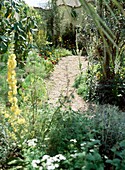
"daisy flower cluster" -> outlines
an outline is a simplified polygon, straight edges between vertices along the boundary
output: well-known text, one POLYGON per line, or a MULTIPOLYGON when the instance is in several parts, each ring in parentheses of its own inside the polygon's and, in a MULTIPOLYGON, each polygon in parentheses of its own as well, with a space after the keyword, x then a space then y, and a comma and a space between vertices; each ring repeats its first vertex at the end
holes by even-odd
POLYGON ((46 169, 47 170, 53 170, 58 169, 61 161, 65 161, 66 159, 66 157, 61 154, 59 154, 57 155, 52 157, 48 155, 44 155, 42 158, 42 160, 34 160, 32 161, 32 165, 34 168, 38 168, 38 166, 40 170, 46 169), (41 165, 42 163, 42 167, 41 165))

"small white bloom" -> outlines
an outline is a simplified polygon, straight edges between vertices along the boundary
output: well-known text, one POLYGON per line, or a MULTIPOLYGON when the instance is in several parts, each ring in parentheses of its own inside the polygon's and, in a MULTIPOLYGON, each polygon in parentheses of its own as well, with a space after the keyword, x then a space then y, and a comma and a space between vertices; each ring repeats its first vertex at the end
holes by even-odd
POLYGON ((21 78, 21 81, 24 82, 26 80, 23 78, 21 78))
POLYGON ((53 160, 51 156, 49 159, 47 159, 46 165, 49 166, 49 165, 53 165, 54 160, 53 160))
POLYGON ((74 150, 74 153, 77 153, 77 150, 74 150))
POLYGON ((39 166, 37 164, 41 163, 40 162, 40 160, 33 160, 32 163, 31 163, 34 168, 37 168, 39 166))
POLYGON ((81 146, 82 147, 86 145, 86 142, 84 142, 80 144, 81 146))
POLYGON ((54 164, 55 168, 58 168, 59 166, 59 164, 54 164))
POLYGON ((74 154, 69 155, 74 158, 75 158, 79 155, 76 153, 74 154))
POLYGON ((59 154, 55 156, 61 160, 66 160, 66 159, 62 154, 59 154))
POLYGON ((49 158, 51 157, 49 155, 45 155, 42 157, 42 161, 44 161, 48 159, 49 158))
POLYGON ((39 170, 43 170, 43 167, 39 167, 39 170))
POLYGON ((60 159, 56 156, 54 156, 53 159, 54 162, 60 162, 60 159))
POLYGON ((77 140, 75 139, 71 139, 70 142, 78 143, 77 142, 77 140))
POLYGON ((30 146, 34 146, 32 147, 36 146, 37 139, 33 138, 35 139, 32 139, 27 141, 29 147, 30 146))
POLYGON ((55 166, 53 165, 49 165, 51 166, 47 166, 47 170, 55 170, 55 166))
POLYGON ((43 140, 47 141, 51 138, 46 138, 43 140))

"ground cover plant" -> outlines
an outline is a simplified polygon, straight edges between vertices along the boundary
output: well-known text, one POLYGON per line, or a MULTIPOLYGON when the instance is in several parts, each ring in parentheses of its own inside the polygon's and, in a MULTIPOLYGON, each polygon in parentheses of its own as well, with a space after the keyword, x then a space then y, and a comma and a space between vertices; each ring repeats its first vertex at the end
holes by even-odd
MULTIPOLYGON (((96 105, 85 111, 73 111, 70 105, 71 95, 69 100, 68 96, 64 97, 64 100, 59 100, 59 105, 54 107, 54 106, 48 104, 47 99, 48 98, 45 80, 53 71, 56 60, 64 56, 71 55, 71 52, 65 49, 51 47, 51 43, 47 42, 46 37, 43 37, 43 41, 35 42, 36 37, 40 29, 39 16, 36 12, 33 12, 33 18, 28 18, 33 9, 31 9, 22 2, 8 1, 4 0, 0 2, 0 12, 2 15, 0 19, 2 26, 0 33, 1 52, 0 53, 0 107, 0 170, 8 170, 6 169, 14 170, 20 169, 33 170, 37 169, 52 170, 61 170, 65 169, 70 170, 93 170, 125 170, 125 113, 116 106, 107 104, 105 105, 96 105), (24 27, 28 19, 28 33, 26 32, 24 27), (17 11, 19 19, 15 18, 15 11, 17 11), (69 102, 67 107, 64 102, 69 102), (32 40, 29 43, 29 35, 32 40), (34 34, 37 27, 38 31, 34 34), (11 25, 16 27, 12 29, 11 25), (38 22, 38 25, 33 22, 38 22), (17 35, 15 39, 15 34, 17 35)), ((80 77, 75 81, 75 86, 79 88, 79 94, 82 94, 87 100, 96 98, 97 92, 97 88, 95 88, 96 82, 100 84, 100 80, 104 80, 109 82, 109 79, 104 79, 102 65, 94 59, 90 57, 91 61, 93 61, 94 65, 89 63, 87 72, 85 73, 81 70, 80 77)), ((116 81, 115 94, 117 101, 120 95, 124 96, 124 88, 118 89, 120 86, 124 86, 124 61, 122 61, 118 72, 115 72, 118 77, 121 81, 116 81)), ((92 7, 85 1, 81 1, 81 4, 86 7, 92 7)), ((124 47, 123 47, 118 56, 122 58, 124 47)), ((113 0, 112 2, 121 10, 117 3, 113 0)), ((112 41, 112 38, 108 32, 106 35, 109 34, 108 38, 112 41)), ((81 68, 81 63, 79 63, 79 67, 81 68)), ((91 50, 89 54, 93 54, 91 50)))

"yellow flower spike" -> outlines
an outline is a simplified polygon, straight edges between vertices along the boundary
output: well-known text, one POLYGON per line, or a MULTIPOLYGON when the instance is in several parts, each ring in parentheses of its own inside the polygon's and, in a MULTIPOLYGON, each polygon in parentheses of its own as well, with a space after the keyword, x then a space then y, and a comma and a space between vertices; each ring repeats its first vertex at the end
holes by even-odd
POLYGON ((17 85, 13 90, 13 95, 16 95, 17 93, 17 85))
POLYGON ((15 54, 11 54, 9 57, 10 59, 15 60, 16 60, 16 55, 15 54))
POLYGON ((11 80, 11 74, 12 73, 8 72, 7 79, 8 81, 11 80))
POLYGON ((26 123, 26 120, 25 119, 21 117, 21 111, 19 107, 18 106, 18 100, 16 96, 17 94, 17 82, 15 69, 17 64, 16 59, 16 58, 15 54, 11 54, 9 57, 7 65, 8 65, 8 72, 7 79, 9 87, 8 95, 8 99, 11 105, 10 109, 11 113, 10 115, 9 113, 4 115, 5 117, 6 119, 7 117, 9 124, 10 122, 13 129, 13 136, 12 133, 11 132, 10 136, 12 135, 12 138, 15 138, 16 140, 16 134, 20 129, 20 125, 22 125, 26 123))
POLYGON ((15 115, 19 115, 21 112, 22 111, 18 108, 17 110, 16 108, 15 115))
POLYGON ((8 99, 11 104, 13 101, 13 97, 12 96, 8 96, 8 99))
POLYGON ((16 74, 15 69, 14 71, 13 69, 11 73, 15 78, 16 74))
POLYGON ((16 105, 18 101, 16 97, 13 97, 13 103, 16 105))
POLYGON ((18 108, 16 104, 16 106, 14 105, 12 106, 10 107, 12 108, 10 108, 13 113, 15 113, 15 112, 18 108))
POLYGON ((16 56, 15 54, 11 54, 9 57, 8 61, 7 65, 8 63, 8 73, 7 80, 9 85, 9 89, 10 89, 8 93, 8 97, 9 101, 11 104, 11 108, 10 108, 14 115, 19 115, 21 111, 18 107, 18 100, 16 96, 17 94, 17 85, 16 74, 15 69, 17 64, 16 60, 16 56))
POLYGON ((8 91, 8 97, 10 97, 14 94, 13 93, 12 91, 8 91))
POLYGON ((18 121, 16 121, 20 124, 25 124, 26 122, 24 118, 18 118, 18 121))
POLYGON ((15 69, 16 65, 17 65, 16 58, 15 54, 11 54, 9 57, 8 61, 7 65, 8 63, 8 69, 11 70, 15 69))

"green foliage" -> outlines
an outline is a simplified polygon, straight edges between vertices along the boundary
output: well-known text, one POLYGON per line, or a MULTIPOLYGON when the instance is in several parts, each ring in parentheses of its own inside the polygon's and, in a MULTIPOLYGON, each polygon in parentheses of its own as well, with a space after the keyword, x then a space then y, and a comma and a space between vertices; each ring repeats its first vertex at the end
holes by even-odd
MULTIPOLYGON (((4 69, 0 70, 0 72, 1 74, 0 74, 0 79, 2 80, 0 81, 0 102, 5 104, 7 102, 7 92, 8 92, 8 86, 7 86, 6 77, 7 75, 6 76, 7 68, 4 68, 4 69), (4 100, 3 100, 4 99, 4 100), (4 101, 4 102, 3 102, 4 101)), ((5 66, 4 66, 5 67, 5 66)))
POLYGON ((95 169, 102 170, 104 169, 104 165, 100 154, 99 153, 99 148, 100 142, 97 140, 91 138, 91 139, 80 144, 80 149, 77 148, 77 141, 70 140, 73 141, 70 145, 70 155, 68 152, 67 156, 68 156, 66 161, 64 161, 63 165, 65 169, 71 169, 69 170, 77 169, 81 169, 88 170, 95 169))
MULTIPOLYGON (((97 169, 104 169, 104 166, 108 168, 113 166, 111 162, 107 164, 108 160, 114 160, 114 155, 111 150, 112 147, 116 148, 117 144, 121 142, 124 138, 125 134, 123 130, 125 127, 124 121, 125 117, 124 113, 120 112, 117 107, 105 106, 100 106, 93 112, 89 111, 84 115, 76 113, 71 110, 63 111, 59 110, 59 109, 54 112, 50 122, 47 127, 46 133, 44 153, 48 155, 47 159, 51 159, 55 160, 56 155, 61 153, 67 159, 62 162, 58 163, 59 165, 57 169, 74 169, 78 168, 81 169, 83 168, 87 170, 92 168, 97 169)), ((39 159, 40 161, 39 166, 43 166, 43 160, 39 159)), ((123 147, 120 153, 120 155, 124 153, 123 147)), ((120 158, 124 163, 124 157, 120 158)), ((115 158, 117 158, 117 154, 116 156, 115 158)))
POLYGON ((78 15, 76 11, 75 12, 75 8, 72 7, 71 11, 71 15, 74 20, 78 17, 78 15))
POLYGON ((24 70, 27 72, 25 73, 31 73, 31 74, 33 73, 37 75, 42 78, 43 78, 47 77, 50 72, 53 71, 53 66, 51 62, 43 60, 45 59, 43 58, 42 57, 38 55, 38 53, 34 51, 30 51, 29 56, 28 56, 24 70))
POLYGON ((99 78, 100 80, 102 76, 101 73, 100 69, 101 71, 101 69, 99 64, 95 65, 89 65, 86 72, 83 73, 83 71, 79 76, 78 74, 78 78, 77 76, 74 83, 74 87, 77 88, 77 93, 83 97, 83 99, 87 100, 85 101, 94 100, 95 98, 95 96, 96 84, 99 78))
POLYGON ((70 55, 71 57, 72 53, 72 52, 64 48, 56 48, 54 51, 54 55, 57 56, 59 56, 61 58, 62 57, 69 56, 70 55))
POLYGON ((88 119, 83 116, 80 116, 79 113, 76 113, 71 110, 64 111, 58 110, 58 112, 55 112, 55 113, 51 122, 51 126, 48 128, 50 128, 48 133, 46 137, 47 137, 48 140, 46 141, 48 148, 47 147, 47 152, 51 155, 53 155, 64 152, 65 151, 68 149, 67 147, 71 139, 76 139, 78 142, 79 144, 83 139, 87 139, 89 137, 85 134, 89 133, 89 130, 86 125, 88 120, 85 119, 88 119))
POLYGON ((101 65, 94 62, 92 66, 92 64, 88 67, 86 72, 79 75, 76 79, 74 85, 78 90, 77 91, 78 94, 82 96, 85 100, 89 101, 89 100, 98 102, 101 104, 110 104, 115 105, 120 107, 118 108, 124 109, 125 95, 124 91, 125 87, 124 78, 124 71, 125 73, 124 66, 123 68, 122 66, 112 80, 112 78, 106 81, 105 81, 103 76, 102 71, 101 65))
POLYGON ((9 1, 3 0, 5 1, 1 2, 1 11, 0 20, 1 24, 0 37, 0 44, 1 54, 2 54, 6 53, 9 47, 9 44, 12 43, 14 44, 12 48, 14 49, 14 53, 16 54, 17 58, 18 64, 22 64, 22 63, 26 58, 33 42, 33 36, 35 32, 34 32, 37 27, 37 16, 34 10, 32 8, 32 10, 25 4, 21 1, 17 2, 13 1, 9 1), (32 17, 31 15, 32 12, 32 17))
POLYGON ((93 51, 95 48, 95 44, 97 43, 97 39, 96 34, 97 36, 97 30, 95 26, 95 24, 92 19, 90 15, 86 15, 85 11, 83 11, 82 23, 81 25, 77 25, 76 28, 76 40, 77 54, 82 53, 79 55, 88 56, 91 62, 91 58, 93 58, 94 57, 93 52, 93 51))
POLYGON ((26 160, 23 160, 24 167, 23 165, 22 168, 25 167, 30 170, 35 169, 35 167, 33 167, 33 165, 32 161, 34 160, 38 160, 40 156, 44 155, 43 154, 40 149, 39 145, 38 144, 38 140, 35 138, 31 139, 30 139, 26 141, 25 141, 22 152, 25 159, 26 160))
POLYGON ((106 81, 101 80, 97 86, 96 85, 96 90, 95 94, 96 98, 99 102, 99 103, 104 104, 102 103, 107 103, 118 106, 122 109, 124 109, 125 95, 124 91, 125 87, 123 76, 122 74, 124 73, 124 69, 121 68, 122 73, 118 72, 120 73, 116 74, 114 78, 106 81))
POLYGON ((36 35, 35 36, 35 42, 39 50, 46 48, 46 46, 50 43, 46 41, 48 40, 47 39, 46 32, 41 28, 40 27, 36 35))
POLYGON ((30 52, 27 58, 25 67, 24 68, 24 72, 22 75, 22 71, 19 75, 19 69, 18 72, 18 80, 19 86, 20 102, 25 106, 28 104, 34 111, 35 113, 38 107, 43 105, 47 99, 47 92, 45 83, 44 79, 49 76, 49 75, 53 69, 53 66, 51 62, 45 60, 39 56, 36 52, 30 51, 30 52))
MULTIPOLYGON (((125 89, 124 83, 124 79, 122 79, 121 72, 120 70, 123 70, 124 66, 124 54, 125 50, 124 41, 124 32, 125 34, 124 25, 125 21, 124 23, 125 18, 124 13, 124 8, 123 1, 118 1, 120 2, 110 0, 108 1, 99 1, 96 3, 89 3, 84 0, 80 2, 84 8, 84 10, 86 13, 83 23, 84 24, 82 28, 85 31, 81 32, 83 35, 83 37, 88 37, 85 44, 87 52, 89 56, 89 61, 92 65, 96 65, 97 62, 101 67, 100 72, 99 70, 100 78, 96 80, 98 81, 93 81, 92 87, 95 87, 94 90, 90 88, 89 89, 89 93, 93 93, 94 98, 100 102, 101 104, 106 103, 114 104, 120 106, 120 108, 124 108, 123 107, 125 99, 124 87, 125 89)), ((83 93, 81 91, 85 91, 86 87, 83 87, 83 90, 81 89, 79 93, 83 93)), ((92 75, 91 72, 90 72, 90 76, 93 76, 93 80, 95 75, 92 75)), ((90 100, 91 98, 91 94, 89 98, 90 100)), ((89 71, 91 70, 89 68, 88 71, 89 71)))
MULTIPOLYGON (((26 129, 27 133, 24 133, 20 142, 14 145, 14 149, 9 151, 7 148, 7 152, 16 155, 8 159, 8 153, 5 157, 4 163, 2 166, 6 165, 6 170, 9 166, 9 168, 14 168, 21 167, 29 169, 33 169, 42 167, 46 170, 50 167, 54 169, 86 169, 84 170, 93 169, 98 169, 102 170, 106 168, 115 168, 119 170, 123 168, 125 159, 124 154, 124 141, 125 135, 124 131, 125 127, 124 121, 125 117, 125 113, 119 111, 118 108, 107 105, 97 107, 93 111, 89 110, 83 114, 79 112, 75 112, 70 109, 61 109, 61 106, 57 108, 53 108, 47 105, 43 108, 38 107, 33 116, 28 105, 27 110, 28 111, 24 110, 24 114, 27 122, 26 129)), ((12 137, 9 141, 13 143, 12 137)), ((4 155, 4 146, 2 151, 4 155)), ((5 141, 5 136, 2 140, 5 141)), ((10 143, 8 147, 11 147, 10 143)))
MULTIPOLYGON (((9 148, 8 147, 8 142, 6 137, 5 126, 3 126, 4 124, 4 120, 2 115, 0 115, 0 144, 1 142, 0 151, 0 165, 3 164, 1 163, 6 161, 6 159, 8 152, 9 148)), ((0 109, 2 110, 2 105, 0 105, 0 109)))
POLYGON ((87 80, 87 76, 86 76, 83 74, 79 75, 75 80, 74 87, 75 87, 78 89, 77 92, 78 94, 82 96, 85 100, 88 100, 89 98, 89 89, 86 82, 87 80))
POLYGON ((72 55, 72 52, 64 48, 58 48, 50 47, 49 45, 45 45, 47 46, 42 47, 40 51, 40 54, 39 55, 46 60, 49 61, 54 65, 58 63, 58 62, 61 58, 62 57, 69 56, 67 55, 72 55))
POLYGON ((11 165, 10 166, 9 162, 13 161, 13 162, 17 167, 21 164, 23 163, 20 161, 22 157, 21 152, 21 148, 18 144, 18 141, 13 140, 13 132, 12 127, 8 121, 8 115, 6 113, 7 108, 1 103, 0 106, 0 167, 2 170, 7 169, 9 169, 11 165), (9 136, 8 132, 11 132, 9 136))
POLYGON ((108 160, 105 162, 109 163, 114 166, 116 170, 120 170, 125 168, 125 140, 122 141, 113 147, 111 150, 115 156, 114 156, 113 160, 108 160))
POLYGON ((102 152, 104 151, 105 152, 107 151, 114 145, 118 142, 123 140, 125 136, 125 132, 122 130, 125 129, 125 123, 124 125, 125 117, 125 113, 120 111, 119 110, 118 108, 114 106, 115 107, 108 105, 99 105, 95 111, 95 114, 93 120, 93 124, 94 128, 93 129, 97 130, 97 136, 101 141, 102 145, 106 147, 103 147, 102 152), (98 135, 99 132, 99 137, 98 135))
POLYGON ((11 6, 11 5, 10 1, 4 1, 6 0, 0 2, 0 21, 1 25, 0 34, 0 54, 2 54, 6 52, 7 52, 8 46, 12 39, 12 25, 10 24, 13 24, 15 20, 14 15, 14 11, 16 7, 17 10, 17 6, 15 6, 14 10, 12 7, 14 4, 15 5, 17 4, 13 3, 12 6, 11 6))
POLYGON ((29 51, 33 44, 33 35, 34 35, 37 28, 37 16, 34 10, 29 8, 29 7, 23 4, 21 7, 19 14, 19 21, 17 21, 14 25, 14 53, 16 54, 17 58, 18 65, 20 62, 25 61, 29 51), (32 17, 31 15, 32 13, 32 17))
MULTIPOLYGON (((50 169, 60 169, 58 170, 64 169, 68 169, 72 170, 77 169, 83 169, 88 170, 93 168, 94 169, 98 169, 103 170, 104 168, 104 166, 100 155, 98 152, 99 141, 93 139, 89 139, 91 140, 80 144, 80 150, 78 150, 77 145, 77 141, 72 139, 69 143, 68 147, 70 148, 69 152, 65 153, 65 155, 62 154, 58 154, 54 156, 46 155, 45 154, 42 156, 36 159, 32 160, 32 162, 30 162, 30 167, 32 164, 32 168, 44 168, 45 170, 50 169)), ((31 157, 31 155, 28 156, 31 157)), ((32 153, 34 153, 33 151, 32 153)))

